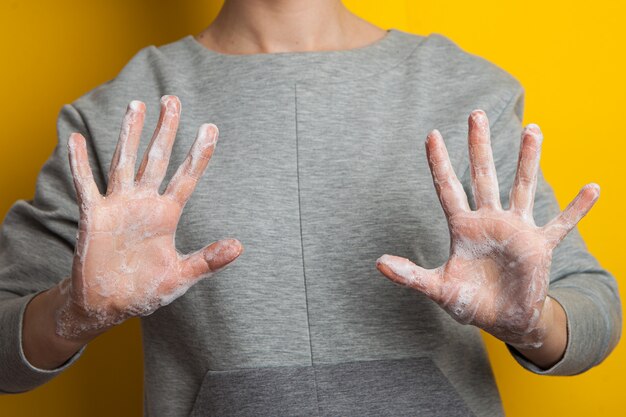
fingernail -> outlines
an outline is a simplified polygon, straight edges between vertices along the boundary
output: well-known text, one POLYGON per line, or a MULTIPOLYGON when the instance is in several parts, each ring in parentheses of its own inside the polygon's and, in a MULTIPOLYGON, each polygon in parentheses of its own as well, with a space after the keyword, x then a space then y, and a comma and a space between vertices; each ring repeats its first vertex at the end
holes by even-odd
POLYGON ((479 109, 476 109, 472 111, 470 115, 475 122, 479 122, 484 120, 486 118, 486 114, 483 110, 479 109))
POLYGON ((237 239, 229 238, 217 242, 218 246, 215 251, 210 253, 210 256, 205 258, 211 270, 216 272, 232 262, 243 253, 243 247, 237 239))
POLYGON ((79 132, 73 132, 69 135, 68 146, 69 146, 73 148, 77 145, 77 142, 82 140, 81 135, 79 132))
POLYGON ((204 123, 201 127, 201 132, 208 137, 209 140, 206 142, 208 146, 210 146, 216 143, 219 135, 219 130, 215 124, 211 123, 204 123))
POLYGON ((177 96, 173 95, 165 95, 161 97, 161 104, 165 106, 168 110, 176 110, 180 102, 177 96))
POLYGON ((600 186, 596 183, 588 183, 586 187, 593 189, 595 192, 595 198, 598 198, 600 194, 600 186))
POLYGON ((522 136, 530 135, 530 137, 534 138, 537 142, 538 146, 539 144, 540 146, 543 141, 543 135, 541 131, 541 130, 537 124, 532 123, 527 125, 526 125, 524 129, 523 128, 522 136))
POLYGON ((527 124, 525 128, 526 131, 530 131, 533 133, 537 134, 541 134, 541 130, 539 126, 538 125, 534 123, 529 123, 531 124, 527 124))
POLYGON ((439 129, 432 129, 428 134, 426 138, 426 142, 430 142, 428 141, 433 137, 437 136, 441 136, 441 133, 437 130, 439 129))
POLYGON ((525 135, 530 134, 540 145, 543 141, 543 134, 540 127, 534 123, 530 123, 528 124, 527 124, 523 131, 522 135, 525 135))
POLYGON ((129 104, 128 108, 133 111, 136 112, 140 111, 142 107, 143 102, 136 100, 132 100, 129 104))

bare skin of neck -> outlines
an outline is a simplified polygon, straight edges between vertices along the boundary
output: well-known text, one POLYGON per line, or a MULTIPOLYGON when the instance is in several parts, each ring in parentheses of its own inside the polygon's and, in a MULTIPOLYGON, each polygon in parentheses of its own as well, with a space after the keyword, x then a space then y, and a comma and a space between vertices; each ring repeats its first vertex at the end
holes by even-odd
POLYGON ((225 54, 244 54, 311 51, 342 50, 363 47, 382 39, 387 32, 350 12, 340 0, 226 0, 217 17, 207 28, 194 37, 208 49, 225 54))

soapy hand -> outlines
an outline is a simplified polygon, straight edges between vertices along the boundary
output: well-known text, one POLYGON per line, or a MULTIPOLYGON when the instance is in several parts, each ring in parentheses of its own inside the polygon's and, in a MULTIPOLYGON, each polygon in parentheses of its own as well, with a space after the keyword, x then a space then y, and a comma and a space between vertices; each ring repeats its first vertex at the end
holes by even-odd
POLYGON ((471 182, 476 210, 471 210, 465 193, 452 168, 441 134, 436 129, 430 132, 426 141, 427 156, 435 187, 448 222, 451 239, 450 257, 445 264, 435 269, 424 269, 402 257, 383 255, 377 261, 377 267, 389 280, 422 292, 438 304, 458 322, 477 326, 516 348, 533 349, 541 347, 552 324, 553 302, 547 295, 552 251, 591 208, 599 196, 599 187, 595 184, 587 184, 565 210, 544 226, 536 227, 532 215, 539 163, 542 134, 537 125, 529 124, 523 129, 516 177, 510 193, 510 207, 505 210, 501 205, 496 174, 491 150, 489 125, 485 112, 476 109, 469 117, 469 147, 471 182))
POLYGON ((218 135, 217 127, 212 124, 202 124, 186 159, 179 168, 163 194, 159 194, 159 188, 165 176, 180 117, 181 104, 176 96, 162 96, 160 119, 135 177, 136 155, 145 116, 145 104, 139 101, 131 101, 123 121, 118 143, 110 166, 108 188, 104 197, 99 191, 94 181, 89 164, 85 139, 80 133, 72 133, 68 143, 70 164, 78 199, 80 212, 79 227, 71 275, 59 284, 66 303, 56 312, 57 334, 68 339, 87 338, 117 324, 130 317, 148 315, 182 295, 196 282, 215 273, 237 258, 243 250, 239 241, 231 238, 217 241, 194 253, 183 255, 176 250, 174 240, 176 228, 183 208, 208 164, 215 147, 218 135))

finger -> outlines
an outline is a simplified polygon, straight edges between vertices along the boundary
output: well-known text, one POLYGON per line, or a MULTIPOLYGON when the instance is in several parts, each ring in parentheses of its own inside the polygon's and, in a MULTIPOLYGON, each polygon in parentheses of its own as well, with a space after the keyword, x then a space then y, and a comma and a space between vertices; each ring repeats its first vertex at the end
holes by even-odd
POLYGON ((529 124, 523 129, 518 161, 518 165, 516 175, 510 196, 510 210, 517 211, 525 217, 531 217, 534 203, 534 199, 537 183, 537 177, 543 137, 542 133, 538 125, 534 124, 529 124))
POLYGON ((490 140, 490 131, 488 119, 484 111, 480 110, 472 111, 468 120, 469 130, 468 139, 470 163, 471 182, 472 190, 477 209, 482 207, 501 208, 498 183, 492 152, 490 140))
POLYGON ((198 130, 197 136, 184 162, 178 169, 169 184, 164 194, 173 198, 182 205, 184 205, 193 192, 199 179, 203 174, 207 166, 214 151, 219 133, 217 127, 213 124, 202 124, 198 130))
POLYGON ((446 147, 442 137, 439 131, 435 129, 428 134, 426 142, 426 149, 428 161, 434 184, 443 209, 447 217, 449 217, 458 212, 470 210, 466 194, 452 167, 446 147))
POLYGON ((596 183, 591 183, 584 186, 577 195, 563 211, 547 224, 543 228, 549 239, 553 241, 555 246, 562 240, 591 209, 599 197, 600 193, 600 188, 596 183))
POLYGON ((405 258, 385 254, 376 260, 376 266, 379 271, 392 281, 403 286, 411 287, 423 293, 432 299, 436 300, 439 296, 439 286, 440 282, 438 273, 433 270, 429 270, 422 268, 405 258))
POLYGON ((165 176, 180 117, 181 104, 177 96, 170 95, 165 95, 160 99, 161 108, 160 117, 156 128, 150 143, 144 155, 142 162, 138 171, 136 181, 139 186, 147 186, 156 188, 158 190, 165 176))
POLYGON ((224 239, 213 243, 198 251, 184 257, 181 264, 181 276, 185 279, 194 281, 217 272, 224 268, 238 257, 243 251, 243 247, 237 239, 224 239))
POLYGON ((107 195, 118 190, 122 190, 127 189, 133 185, 135 170, 137 150, 139 144, 145 116, 145 104, 140 101, 134 100, 129 103, 122 125, 118 141, 109 171, 109 183, 107 191, 107 195))
POLYGON ((94 180, 91 168, 89 163, 86 145, 86 140, 82 134, 74 132, 70 136, 68 142, 68 147, 70 167, 77 195, 78 202, 81 206, 87 204, 87 205, 97 200, 101 195, 94 180))

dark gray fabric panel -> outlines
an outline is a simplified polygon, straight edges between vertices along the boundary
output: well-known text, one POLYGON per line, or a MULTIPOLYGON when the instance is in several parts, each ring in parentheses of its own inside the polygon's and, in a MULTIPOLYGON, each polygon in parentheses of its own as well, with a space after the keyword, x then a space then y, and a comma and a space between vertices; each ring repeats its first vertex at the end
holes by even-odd
POLYGON ((398 360, 370 361, 362 361, 331 365, 316 366, 317 384, 321 411, 320 416, 358 416, 362 417, 389 416, 445 416, 449 417, 474 416, 457 392, 447 379, 430 358, 424 357, 398 360))
POLYGON ((452 385, 429 357, 391 360, 360 361, 302 367, 272 367, 223 371, 209 371, 205 376, 192 411, 191 417, 208 416, 287 416, 310 417, 352 416, 356 417, 393 416, 445 416, 449 417, 474 416, 452 385))
POLYGON ((312 417, 318 416, 313 367, 272 367, 226 371, 208 371, 203 381, 190 417, 210 416, 231 417, 285 416, 312 417))

